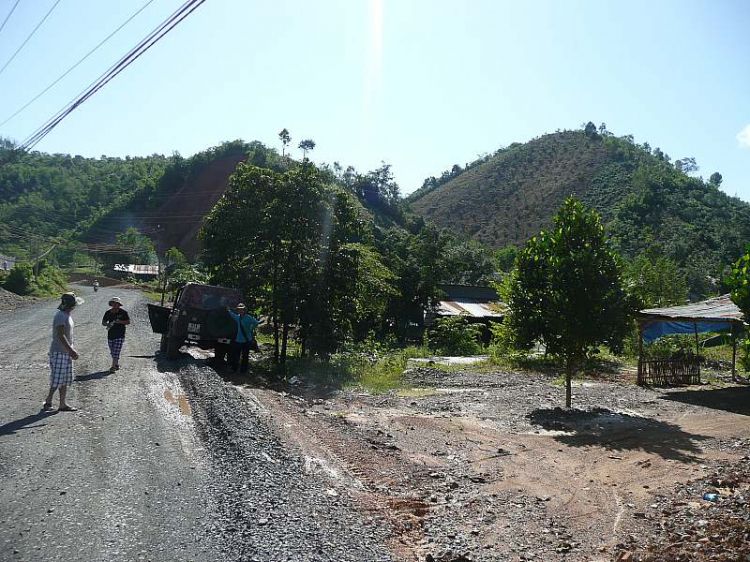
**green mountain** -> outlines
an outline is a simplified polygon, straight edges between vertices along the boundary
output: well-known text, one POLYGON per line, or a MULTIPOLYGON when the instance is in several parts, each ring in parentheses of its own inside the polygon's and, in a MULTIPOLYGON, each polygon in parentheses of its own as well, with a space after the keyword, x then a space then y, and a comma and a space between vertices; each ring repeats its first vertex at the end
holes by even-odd
POLYGON ((590 123, 585 130, 559 132, 546 135, 523 144, 515 143, 462 168, 455 166, 439 178, 428 178, 420 189, 407 199, 411 209, 427 220, 496 248, 512 245, 520 246, 530 237, 551 225, 551 219, 568 195, 573 194, 602 215, 609 234, 627 259, 644 252, 656 253, 675 260, 687 274, 693 293, 711 293, 714 280, 720 277, 724 265, 737 259, 750 237, 750 204, 720 191, 721 175, 713 174, 708 182, 685 174, 697 169, 693 159, 680 160, 672 164, 668 155, 645 144, 637 146, 630 137, 615 138, 602 127, 600 132, 590 123))

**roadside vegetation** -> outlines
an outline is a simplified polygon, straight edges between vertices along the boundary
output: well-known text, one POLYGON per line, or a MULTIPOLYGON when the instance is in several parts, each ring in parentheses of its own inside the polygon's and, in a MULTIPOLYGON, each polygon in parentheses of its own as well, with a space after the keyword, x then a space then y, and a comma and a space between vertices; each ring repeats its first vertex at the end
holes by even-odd
MULTIPOLYGON (((20 258, 15 269, 0 280, 6 289, 24 295, 50 296, 66 289, 65 272, 97 276, 119 264, 162 265, 159 278, 149 282, 121 277, 143 287, 151 299, 169 301, 186 282, 216 283, 241 289, 253 314, 269 318, 270 370, 290 379, 296 376, 342 385, 359 384, 374 391, 402 388, 401 374, 412 357, 488 355, 486 362, 473 369, 508 368, 564 373, 569 405, 571 380, 579 376, 604 376, 633 368, 638 347, 633 314, 638 308, 676 305, 733 289, 736 303, 746 299, 747 260, 732 264, 750 235, 741 229, 727 233, 728 224, 748 225, 750 206, 720 193, 721 175, 713 174, 707 181, 691 176, 698 168, 691 157, 674 162, 663 152, 588 123, 581 131, 566 131, 509 147, 425 182, 424 188, 404 201, 388 164, 365 173, 338 164, 317 166, 308 159, 316 144, 309 138, 298 143, 305 156, 300 162, 289 157, 290 132, 282 130, 280 152, 256 142, 231 141, 192 156, 93 159, 36 153, 13 158, 0 174, 0 192, 7 195, 0 208, 0 250, 20 258), (463 238, 412 213, 431 204, 438 215, 446 210, 469 230, 480 224, 467 190, 492 172, 505 188, 515 187, 509 205, 520 204, 502 228, 523 222, 522 239, 498 232, 490 241, 483 226, 463 238), (488 329, 460 317, 442 319, 423 330, 424 312, 433 309, 441 297, 440 284, 494 284, 507 307, 505 321, 488 329), (533 164, 543 173, 553 162, 563 162, 566 173, 585 168, 590 176, 572 178, 582 199, 561 199, 557 215, 543 196, 558 197, 551 174, 534 189, 520 189, 525 170, 533 164), (228 188, 216 204, 198 197, 189 210, 181 193, 219 165, 228 176, 228 188), (169 244, 162 224, 154 224, 148 213, 162 218, 173 237, 185 236, 200 221, 201 253, 186 254, 169 244), (206 218, 170 222, 168 211, 174 207, 206 218), (682 227, 694 223, 692 235, 682 227), (524 193, 522 204, 512 199, 524 193)), ((694 340, 668 337, 647 349, 653 357, 695 352, 694 340)), ((716 334, 714 346, 701 348, 701 355, 718 368, 726 364, 728 345, 716 334)), ((481 214, 502 221, 488 201, 481 214)), ((12 151, 11 143, 3 142, 0 151, 12 151)))

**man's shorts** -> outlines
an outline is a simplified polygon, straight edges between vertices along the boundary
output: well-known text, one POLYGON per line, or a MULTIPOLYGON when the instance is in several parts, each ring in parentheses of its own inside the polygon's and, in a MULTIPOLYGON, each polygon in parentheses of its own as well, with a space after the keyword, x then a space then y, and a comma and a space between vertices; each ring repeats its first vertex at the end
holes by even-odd
POLYGON ((54 388, 71 385, 73 381, 73 359, 68 353, 62 352, 51 352, 49 354, 51 373, 50 382, 50 386, 54 388))

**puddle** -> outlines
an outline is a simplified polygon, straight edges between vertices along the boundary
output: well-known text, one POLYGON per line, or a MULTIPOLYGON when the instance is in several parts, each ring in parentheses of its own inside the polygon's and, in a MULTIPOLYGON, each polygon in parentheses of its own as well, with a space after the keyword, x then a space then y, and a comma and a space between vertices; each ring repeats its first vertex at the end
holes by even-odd
POLYGON ((186 416, 192 416, 192 411, 185 395, 180 393, 176 396, 168 389, 164 389, 164 397, 170 404, 178 406, 180 413, 186 416))

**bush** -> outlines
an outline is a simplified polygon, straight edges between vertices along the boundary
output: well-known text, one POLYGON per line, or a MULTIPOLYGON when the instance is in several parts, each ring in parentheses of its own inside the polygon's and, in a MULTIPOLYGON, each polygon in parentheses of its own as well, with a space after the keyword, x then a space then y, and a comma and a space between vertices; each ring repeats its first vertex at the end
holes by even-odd
POLYGON ((39 297, 58 296, 62 293, 68 290, 67 284, 67 280, 63 272, 57 267, 46 265, 41 271, 35 280, 32 285, 32 294, 39 297))
POLYGON ((435 353, 446 355, 475 355, 481 353, 482 348, 479 342, 481 335, 481 326, 468 323, 466 317, 456 316, 436 320, 434 325, 427 333, 426 339, 427 347, 435 353))
POLYGON ((5 289, 19 295, 26 295, 30 294, 33 288, 33 270, 30 264, 26 263, 19 263, 12 268, 4 285, 5 289))

